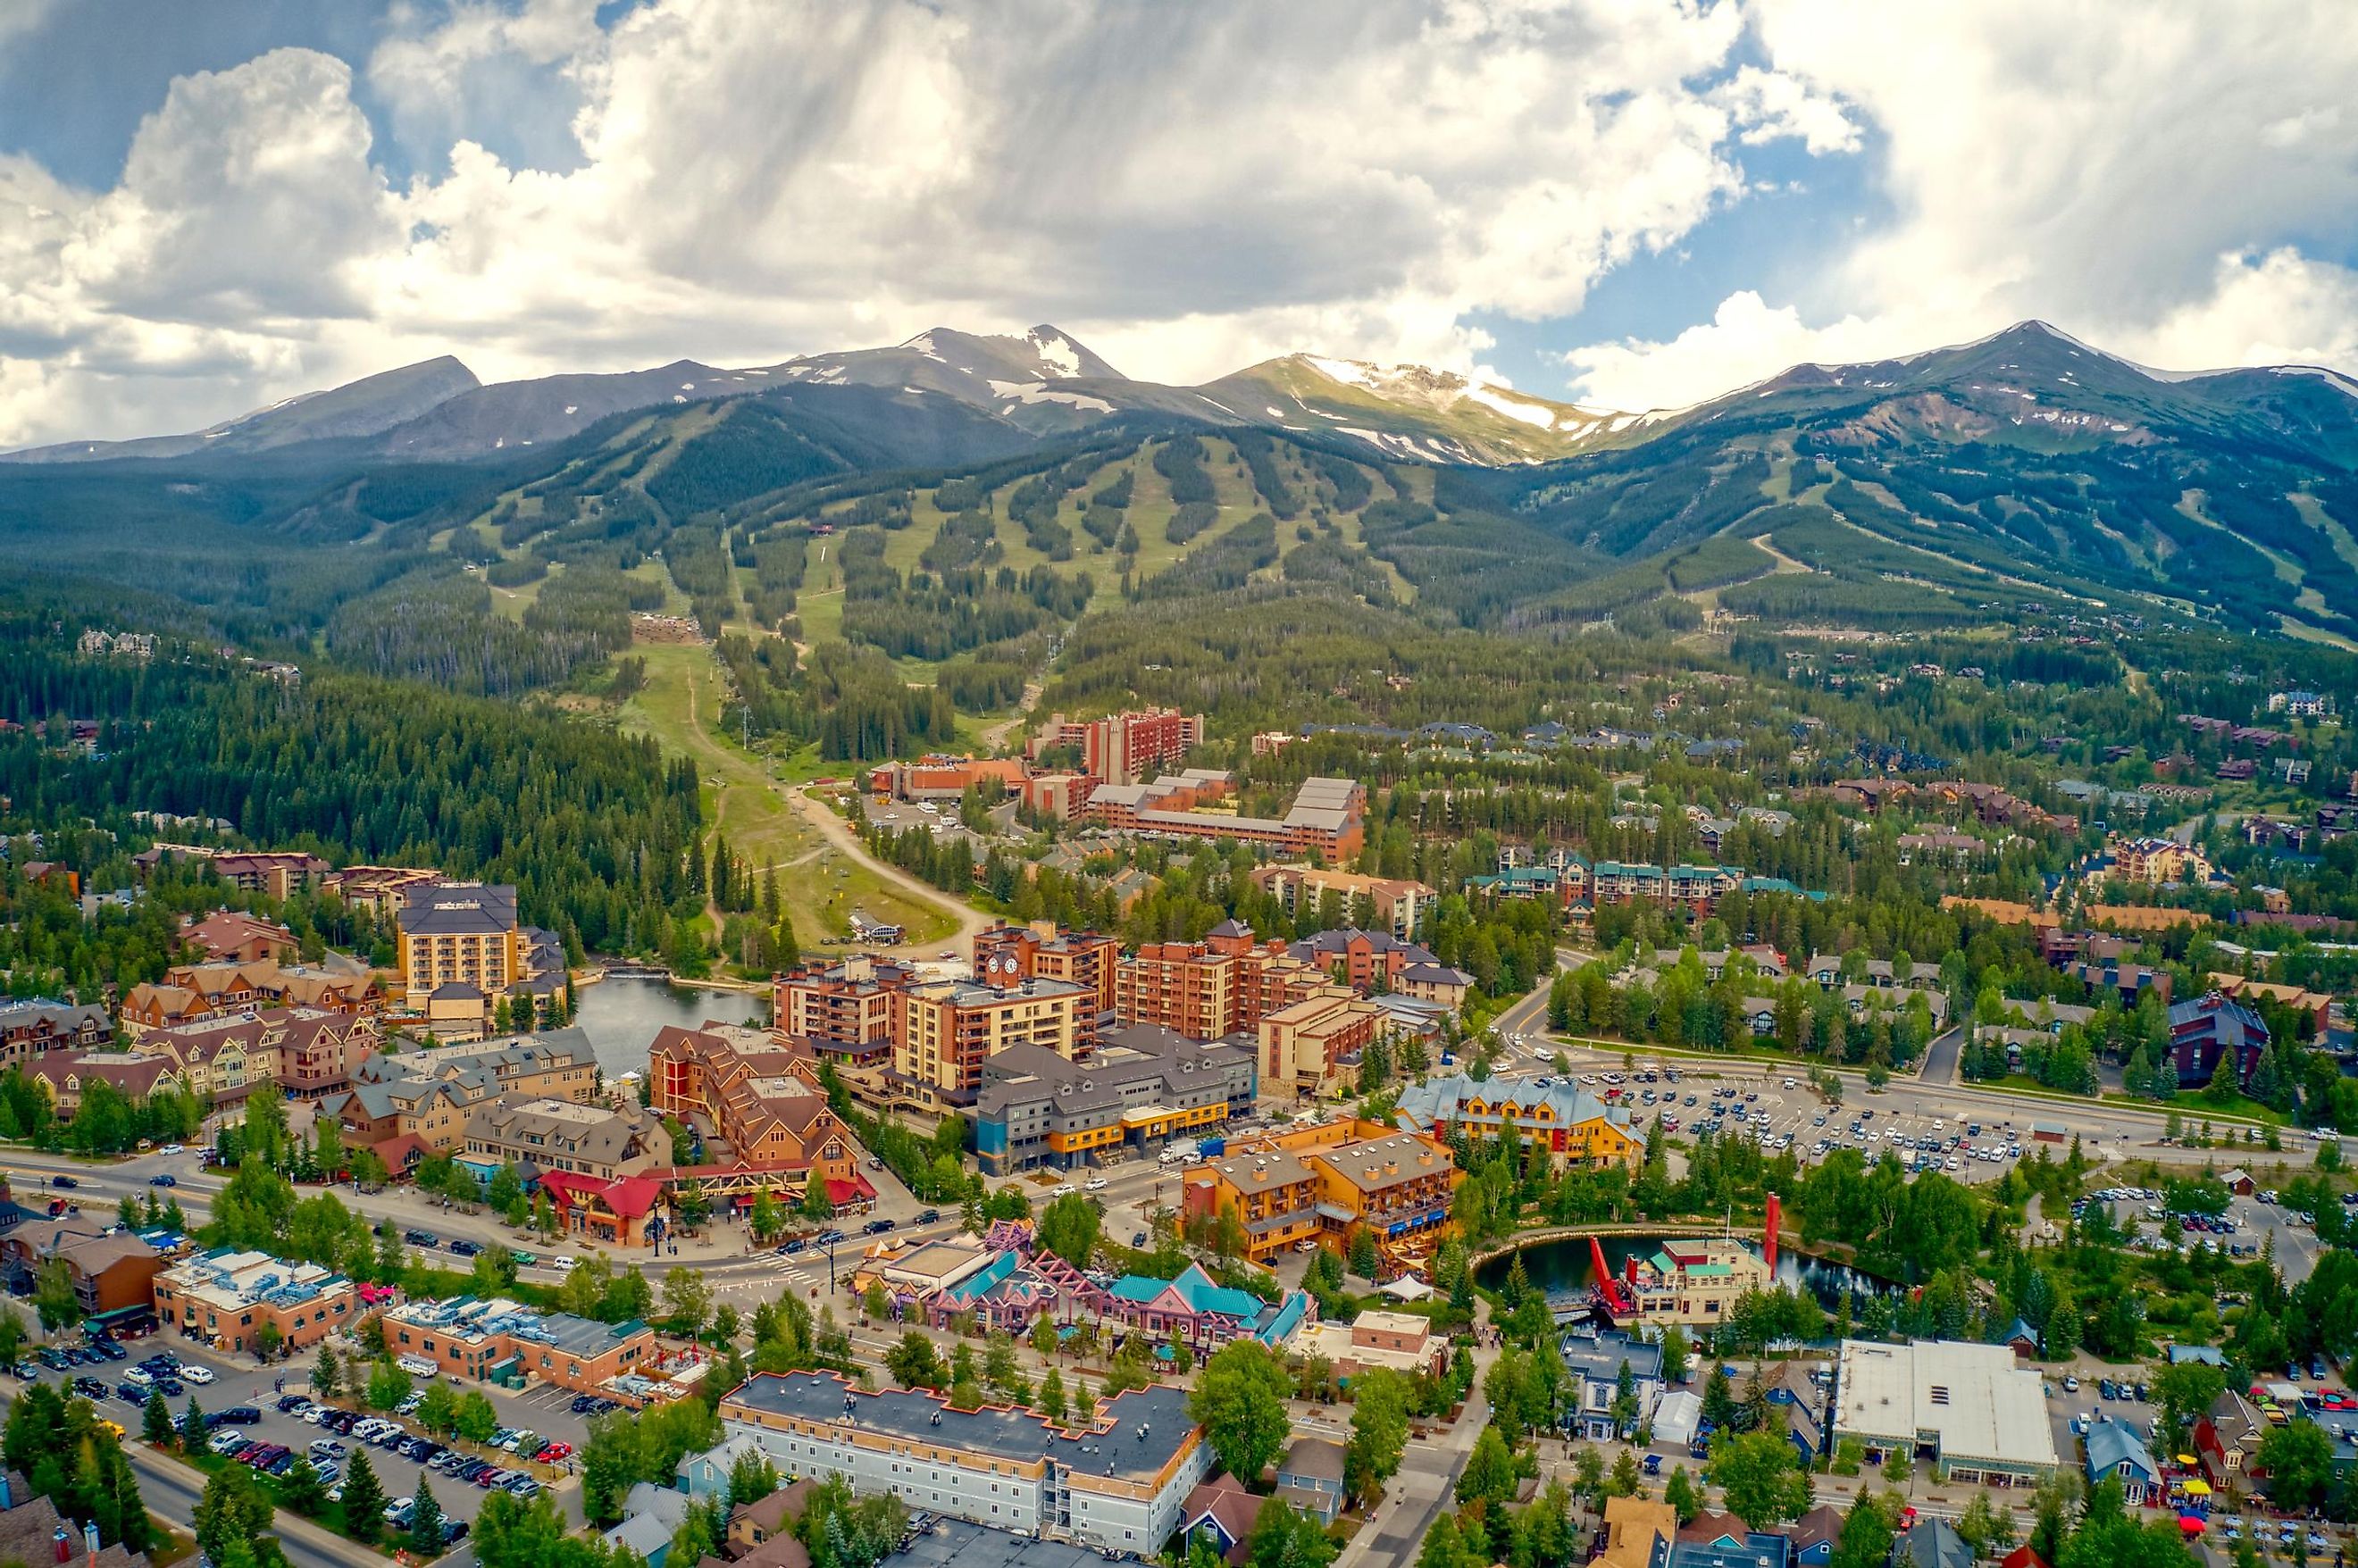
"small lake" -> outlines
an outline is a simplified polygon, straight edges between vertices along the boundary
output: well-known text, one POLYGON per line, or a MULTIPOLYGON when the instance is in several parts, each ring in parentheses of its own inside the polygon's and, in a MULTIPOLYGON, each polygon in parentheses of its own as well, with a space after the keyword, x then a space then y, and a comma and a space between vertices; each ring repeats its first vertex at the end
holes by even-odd
POLYGON ((646 1070, 648 1045, 665 1024, 694 1028, 708 1021, 730 1023, 751 1023, 766 1015, 769 999, 763 993, 680 986, 656 979, 609 979, 576 989, 576 1023, 591 1042, 601 1073, 607 1077, 646 1070))
MULTIPOLYGON (((1560 1309, 1585 1303, 1595 1282, 1589 1240, 1584 1236, 1533 1243, 1520 1250, 1526 1277, 1560 1309)), ((1830 1311, 1845 1292, 1862 1297, 1889 1290, 1887 1283, 1852 1268, 1780 1247, 1774 1275, 1777 1285, 1806 1289, 1830 1311)), ((1628 1258, 1652 1256, 1668 1238, 1654 1236, 1617 1236, 1599 1238, 1608 1265, 1618 1273, 1628 1258)), ((1477 1282, 1495 1290, 1505 1283, 1514 1255, 1510 1251, 1482 1264, 1476 1271, 1477 1282)))

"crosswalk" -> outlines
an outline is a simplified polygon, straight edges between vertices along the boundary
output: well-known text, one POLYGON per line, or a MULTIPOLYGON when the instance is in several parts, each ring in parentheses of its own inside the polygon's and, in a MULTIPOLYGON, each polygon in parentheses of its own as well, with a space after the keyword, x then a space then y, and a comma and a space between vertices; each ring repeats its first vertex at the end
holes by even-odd
POLYGON ((719 1292, 750 1292, 766 1298, 781 1293, 782 1287, 790 1289, 807 1297, 814 1289, 824 1292, 827 1277, 823 1260, 815 1265, 805 1260, 771 1254, 759 1259, 760 1268, 767 1277, 741 1278, 715 1287, 719 1292))

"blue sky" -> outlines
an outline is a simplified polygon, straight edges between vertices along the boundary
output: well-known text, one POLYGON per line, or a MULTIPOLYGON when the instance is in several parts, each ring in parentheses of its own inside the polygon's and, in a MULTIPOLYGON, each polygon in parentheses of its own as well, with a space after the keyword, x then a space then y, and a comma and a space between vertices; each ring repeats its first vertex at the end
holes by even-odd
POLYGON ((934 324, 1010 330, 1053 319, 1130 373, 1184 383, 1294 350, 1489 373, 1532 391, 1628 408, 1692 402, 1803 360, 1872 358, 1974 336, 2034 315, 2144 362, 2180 366, 2297 361, 2358 366, 2358 113, 2342 106, 2358 70, 2358 30, 2324 0, 2191 0, 2166 14, 2119 0, 2063 9, 2023 0, 1931 11, 1850 0, 1208 0, 1174 8, 1109 0, 19 0, 0 14, 0 445, 195 427, 282 395, 448 351, 492 379, 698 359, 744 363, 904 339, 934 324))

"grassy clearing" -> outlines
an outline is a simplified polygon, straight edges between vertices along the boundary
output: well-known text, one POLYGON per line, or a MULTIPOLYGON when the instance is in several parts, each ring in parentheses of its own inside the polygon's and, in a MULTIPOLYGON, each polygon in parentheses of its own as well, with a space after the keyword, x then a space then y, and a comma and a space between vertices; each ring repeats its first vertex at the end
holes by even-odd
POLYGON ((848 774, 849 764, 820 762, 812 746, 792 755, 782 768, 745 752, 727 735, 720 708, 723 676, 702 645, 656 643, 633 649, 647 660, 647 684, 624 705, 620 724, 626 732, 651 736, 668 752, 690 758, 699 771, 704 820, 755 867, 780 867, 780 890, 800 943, 809 947, 847 941, 849 914, 856 909, 871 919, 905 925, 914 943, 937 942, 956 930, 956 920, 943 904, 913 899, 827 843, 800 817, 784 792, 784 779, 848 774))

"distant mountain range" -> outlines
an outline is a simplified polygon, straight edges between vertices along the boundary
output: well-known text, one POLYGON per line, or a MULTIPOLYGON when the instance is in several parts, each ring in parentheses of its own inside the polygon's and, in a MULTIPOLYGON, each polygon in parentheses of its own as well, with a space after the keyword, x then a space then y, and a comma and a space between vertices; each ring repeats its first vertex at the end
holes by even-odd
MULTIPOLYGON (((952 471, 1015 461, 1026 473, 1192 432, 1222 437, 1280 517, 1292 516, 1262 482, 1312 486, 1311 504, 1369 517, 1364 546, 1427 596, 1479 622, 1582 620, 1674 598, 1767 620, 1931 624, 2014 611, 2025 600, 2197 616, 2358 644, 2358 378, 2304 365, 2185 373, 2138 367, 2035 321, 1974 341, 1863 365, 1802 365, 1687 409, 1633 412, 1586 408, 1441 372, 1297 354, 1257 364, 1194 388, 1132 380, 1053 325, 1003 337, 935 329, 900 344, 728 370, 683 360, 656 369, 483 384, 456 359, 440 358, 298 398, 188 435, 45 446, 0 457, 23 481, 68 465, 112 477, 105 504, 120 512, 128 485, 163 514, 162 471, 187 467, 216 487, 272 481, 269 494, 204 497, 226 516, 283 515, 324 536, 352 537, 408 516, 463 520, 477 493, 504 500, 478 514, 518 538, 543 511, 625 492, 666 527, 706 514, 739 528, 797 516, 810 485, 851 494, 858 476, 952 471), (459 472, 406 485, 352 478, 405 465, 459 472), (1367 485, 1311 479, 1339 460, 1363 471, 1367 485), (1483 579, 1479 593, 1442 592, 1451 576, 1483 579), (1297 455, 1263 471, 1271 442, 1297 455), (432 513, 396 510, 430 494, 432 513)), ((0 481, 0 528, 81 504, 54 487, 0 481)))

